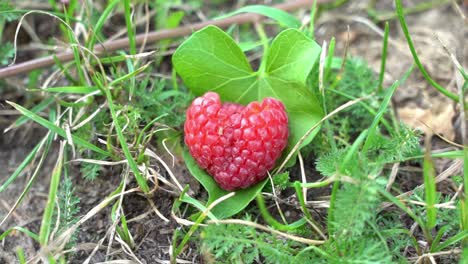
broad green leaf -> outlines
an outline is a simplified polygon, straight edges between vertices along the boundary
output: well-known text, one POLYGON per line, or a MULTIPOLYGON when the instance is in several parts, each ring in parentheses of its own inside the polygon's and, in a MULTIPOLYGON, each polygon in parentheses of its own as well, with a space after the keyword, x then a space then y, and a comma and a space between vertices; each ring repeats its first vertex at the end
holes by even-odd
MULTIPOLYGON (((217 27, 209 26, 195 33, 178 48, 173 56, 173 63, 176 70, 190 89, 197 95, 201 95, 209 91, 216 91, 224 101, 235 102, 245 105, 253 101, 260 101, 266 97, 273 97, 281 100, 284 104, 288 113, 290 133, 289 144, 287 151, 291 149, 307 131, 323 117, 323 112, 317 99, 311 91, 304 84, 309 73, 320 54, 320 46, 296 29, 289 29, 282 32, 274 39, 266 59, 266 67, 265 72, 254 72, 249 64, 245 55, 231 37, 217 27)), ((317 129, 303 142, 302 146, 308 145, 319 129, 317 129)))
MULTIPOLYGON (((263 180, 263 181, 247 189, 238 190, 234 196, 222 202, 214 207, 211 212, 215 216, 220 219, 227 218, 238 213, 248 205, 257 195, 263 188, 267 181, 268 180, 263 180)), ((208 192, 209 196, 207 206, 214 201, 223 196, 229 193, 228 191, 221 189, 212 177, 199 167, 189 152, 185 149, 183 152, 183 156, 186 162, 187 167, 192 175, 199 181, 208 192)))
MULTIPOLYGON (((179 47, 173 56, 173 63, 176 70, 183 79, 185 83, 195 94, 200 95, 210 90, 221 93, 223 89, 229 90, 238 97, 242 95, 243 87, 248 87, 255 82, 256 77, 244 54, 231 37, 216 27, 210 26, 194 34, 179 47)), ((225 100, 230 99, 221 97, 225 100)))
MULTIPOLYGON (((308 130, 318 123, 323 116, 323 112, 317 99, 309 88, 305 84, 307 77, 314 66, 320 54, 320 46, 297 29, 289 29, 282 32, 274 39, 265 58, 264 67, 255 73, 242 50, 228 34, 216 27, 210 26, 195 33, 180 46, 173 55, 173 64, 177 72, 191 91, 198 96, 210 91, 217 92, 223 101, 234 102, 245 105, 253 101, 260 101, 267 97, 273 97, 282 101, 285 106, 289 119, 289 132, 288 147, 285 151, 286 154, 298 143, 308 130)), ((191 172, 202 184, 210 194, 209 203, 227 193, 221 190, 212 178, 199 168, 189 154, 184 156, 191 172)), ((237 193, 235 198, 226 201, 237 200, 232 210, 227 203, 223 206, 217 206, 215 210, 229 210, 237 212, 247 205, 256 196, 251 193, 245 194, 249 189, 237 193), (246 203, 238 205, 238 200, 245 199, 246 203)), ((307 145, 320 129, 316 128, 303 142, 301 146, 307 145)), ((259 192, 258 185, 252 188, 254 192, 259 192)))
POLYGON ((315 63, 321 52, 320 46, 309 38, 299 31, 294 29, 289 29, 280 33, 274 40, 268 52, 266 64, 266 72, 269 76, 273 76, 280 79, 305 83, 306 79, 315 63))
POLYGON ((285 11, 275 8, 267 6, 261 5, 252 5, 250 6, 246 6, 228 14, 215 18, 217 19, 221 19, 236 15, 242 13, 253 13, 260 14, 275 20, 280 24, 290 28, 297 28, 301 27, 301 22, 295 17, 291 15, 285 11))

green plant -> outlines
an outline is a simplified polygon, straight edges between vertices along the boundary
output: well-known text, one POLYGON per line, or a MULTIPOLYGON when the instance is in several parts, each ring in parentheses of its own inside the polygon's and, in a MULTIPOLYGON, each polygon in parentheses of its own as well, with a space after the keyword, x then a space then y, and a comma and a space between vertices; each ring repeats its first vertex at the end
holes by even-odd
MULTIPOLYGON (((301 139, 307 131, 311 127, 319 121, 322 115, 322 111, 318 105, 316 97, 304 84, 309 73, 319 55, 320 47, 301 32, 293 29, 286 30, 279 34, 271 44, 258 71, 254 72, 239 47, 226 33, 215 27, 208 27, 196 33, 179 47, 173 57, 174 66, 187 85, 195 94, 200 95, 207 91, 216 91, 220 96, 222 100, 244 104, 267 97, 274 97, 281 100, 285 106, 289 117, 290 131, 289 144, 286 152, 290 151, 301 139), (198 61, 197 66, 193 65, 192 61, 198 61), (285 58, 280 54, 290 54, 285 58), (207 49, 211 50, 213 54, 207 53, 207 49)), ((245 207, 255 196, 256 192, 252 192, 252 197, 245 199, 247 203, 237 203, 234 213, 245 207)), ((210 202, 215 200, 221 196, 213 194, 220 193, 203 184, 210 194, 210 202)), ((318 131, 317 128, 306 140, 301 142, 301 146, 307 145, 318 131)), ((201 171, 188 165, 192 172, 201 171)), ((266 182, 257 185, 259 191, 266 182)), ((194 174, 196 178, 200 180, 201 176, 194 174)), ((214 182, 209 186, 217 186, 214 182)), ((231 215, 222 215, 226 217, 231 215)))
MULTIPOLYGON (((45 76, 50 70, 31 72, 23 83, 27 92, 18 91, 19 102, 7 102, 21 115, 6 130, 26 129, 30 120, 45 128, 46 133, 0 186, 0 195, 24 178, 25 184, 6 215, 0 219, 1 228, 23 203, 35 184, 46 182, 47 196, 39 226, 6 226, 0 240, 11 239, 19 233, 29 237, 38 251, 33 257, 22 245, 14 250, 20 263, 35 261, 40 257, 51 263, 75 262, 76 242, 82 225, 100 212, 109 217, 107 230, 87 259, 106 246, 106 261, 130 258, 139 261, 141 245, 153 239, 140 229, 143 221, 157 227, 164 225, 172 237, 171 251, 166 255, 173 263, 197 255, 193 261, 223 263, 389 263, 426 262, 432 257, 450 261, 460 258, 461 263, 467 259, 468 227, 467 191, 468 151, 464 149, 434 153, 420 147, 421 134, 398 121, 391 102, 393 95, 412 72, 412 67, 389 87, 384 87, 384 76, 390 56, 400 56, 388 52, 391 23, 385 23, 380 67, 375 69, 358 57, 337 57, 340 41, 333 38, 319 46, 314 39, 315 22, 320 15, 347 2, 338 0, 324 6, 315 0, 311 6, 310 23, 305 24, 293 14, 262 5, 241 7, 224 15, 213 9, 206 13, 199 11, 203 1, 112 1, 91 4, 74 0, 67 3, 51 0, 49 13, 60 27, 60 34, 46 41, 48 45, 69 46, 68 60, 56 57, 50 80, 45 76), (186 109, 194 97, 213 90, 220 94, 222 100, 245 104, 273 96, 285 103, 291 122, 291 135, 287 150, 267 179, 250 188, 231 192, 223 191, 196 163, 184 147, 182 131, 186 109), (220 19, 250 12, 265 17, 266 21, 256 20, 253 26, 230 25, 225 31, 213 26, 203 28, 184 41, 175 38, 145 42, 141 34, 152 28, 171 29, 203 15, 220 19), (435 163, 439 158, 464 160, 464 172, 446 179, 454 192, 440 193, 435 163), (89 210, 80 209, 81 181, 82 176, 86 187, 93 190, 104 182, 110 186, 96 196, 98 202, 89 210), (41 177, 47 158, 58 152, 57 163, 49 174, 51 182, 41 177), (128 51, 114 45, 114 32, 120 39, 115 43, 127 43, 128 51), (194 176, 203 188, 198 188, 187 178, 188 173, 194 176), (140 213, 139 198, 148 203, 140 213), (73 168, 76 164, 80 171, 76 179, 73 168), (171 63, 167 55, 176 47, 171 63), (140 52, 143 46, 157 52, 140 52), (52 142, 57 139, 62 143, 59 148, 52 142), (412 180, 422 185, 413 187, 412 180)), ((459 94, 450 92, 429 75, 419 60, 404 15, 435 5, 435 2, 404 9, 400 1, 396 0, 397 12, 369 14, 377 21, 398 18, 417 67, 431 85, 465 109, 464 94, 468 86, 465 69, 455 63, 461 81, 459 94)), ((3 2, 0 6, 0 38, 6 25, 29 10, 18 10, 3 2)), ((7 64, 14 53, 13 46, 6 41, 0 48, 0 64, 7 64)), ((217 1, 211 6, 224 7, 224 1, 217 1)), ((161 32, 175 34, 179 29, 161 32)), ((370 13, 376 1, 370 1, 370 13)))
MULTIPOLYGON (((14 9, 12 5, 7 2, 2 1, 1 3, 0 1, 0 40, 3 39, 3 35, 5 26, 7 22, 10 22, 15 20, 18 19, 18 15, 11 12, 14 9)), ((13 44, 9 42, 2 42, 4 41, 0 42, 0 64, 1 66, 6 65, 9 63, 10 59, 14 57, 15 52, 13 44)))
MULTIPOLYGON (((54 227, 57 231, 54 235, 57 236, 62 234, 79 221, 78 215, 80 211, 80 199, 75 193, 75 189, 66 168, 65 174, 57 192, 58 209, 54 211, 54 215, 52 223, 56 223, 59 225, 54 227)), ((77 236, 77 231, 76 229, 67 244, 66 243, 65 249, 70 249, 76 244, 77 236)))
POLYGON ((255 228, 247 226, 232 224, 212 224, 202 229, 200 236, 202 239, 202 247, 201 249, 203 253, 213 255, 217 263, 254 263, 258 261, 265 263, 288 263, 293 259, 298 252, 299 244, 293 241, 280 239, 270 234, 263 232, 258 232, 255 228))

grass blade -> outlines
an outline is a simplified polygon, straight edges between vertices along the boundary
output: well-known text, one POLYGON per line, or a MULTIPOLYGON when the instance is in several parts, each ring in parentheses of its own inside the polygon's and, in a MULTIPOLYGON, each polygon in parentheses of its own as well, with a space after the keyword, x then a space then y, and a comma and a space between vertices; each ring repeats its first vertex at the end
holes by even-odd
POLYGON ((9 234, 16 230, 17 231, 21 232, 25 234, 30 237, 36 241, 39 241, 39 236, 33 232, 28 230, 25 228, 19 226, 15 226, 7 230, 3 233, 0 236, 0 241, 1 241, 6 238, 9 234))
MULTIPOLYGON (((72 30, 70 30, 71 26, 64 27, 66 26, 61 25, 62 29, 67 37, 71 47, 74 59, 77 72, 79 77, 80 83, 80 84, 84 84, 86 83, 85 74, 82 65, 82 63, 79 50, 80 44, 77 39, 72 30)), ((68 9, 64 4, 64 7, 65 21, 67 25, 71 25, 69 18, 74 12, 74 7, 76 7, 76 0, 74 0, 68 5, 68 9)))
POLYGON ((131 72, 120 77, 112 81, 109 85, 111 87, 112 87, 121 82, 129 79, 133 77, 147 69, 150 64, 151 63, 148 63, 131 72))
POLYGON ((56 164, 52 172, 52 175, 50 183, 49 194, 46 206, 44 212, 41 224, 39 235, 39 243, 43 246, 47 244, 49 236, 52 226, 52 218, 55 207, 56 202, 56 198, 62 172, 63 162, 64 157, 63 156, 65 147, 65 143, 61 141, 61 145, 59 153, 56 164))
POLYGON ((415 63, 419 69, 426 80, 436 89, 447 97, 457 102, 460 100, 456 94, 450 92, 440 85, 434 80, 430 77, 419 59, 408 29, 404 16, 404 13, 402 5, 401 0, 395 0, 396 9, 397 13, 400 23, 401 27, 406 38, 415 63))
POLYGON ((368 130, 365 130, 361 132, 361 133, 353 143, 347 152, 345 157, 344 157, 343 161, 340 165, 340 172, 343 172, 341 173, 346 174, 346 167, 347 169, 349 164, 352 160, 353 156, 357 153, 358 153, 359 148, 366 137, 367 136, 368 138, 368 130))
POLYGON ((124 0, 125 18, 127 29, 128 36, 130 49, 130 53, 133 55, 137 54, 136 53, 136 48, 135 33, 133 28, 133 24, 131 18, 132 16, 130 4, 130 0, 124 0))
MULTIPOLYGON (((21 106, 12 102, 8 101, 6 102, 15 108, 15 109, 19 111, 24 115, 53 132, 61 136, 66 139, 67 138, 67 134, 65 130, 57 126, 53 123, 43 118, 21 106)), ((71 135, 73 142, 95 152, 102 154, 106 156, 111 156, 110 153, 102 149, 75 135, 71 135)))
POLYGON ((119 123, 112 97, 111 93, 110 93, 109 89, 105 89, 107 99, 109 108, 115 127, 117 134, 118 139, 125 157, 126 158, 131 169, 135 176, 137 182, 142 191, 146 193, 149 192, 149 187, 146 180, 143 176, 139 171, 137 164, 134 159, 129 149, 125 138, 122 131, 121 126, 119 123))
POLYGON ((3 218, 0 223, 1 227, 9 217, 14 211, 21 203, 26 195, 29 191, 37 176, 49 152, 53 137, 55 136, 55 134, 49 132, 46 137, 47 138, 43 152, 39 161, 35 167, 35 169, 26 186, 19 196, 10 210, 3 218))
POLYGON ((275 8, 267 6, 261 5, 252 5, 250 6, 246 6, 235 11, 222 16, 216 17, 217 20, 222 19, 236 15, 242 13, 254 13, 262 15, 270 18, 276 21, 280 24, 286 27, 291 28, 298 28, 301 26, 301 22, 295 17, 291 15, 285 11, 275 8))
POLYGON ((23 161, 13 173, 5 182, 5 183, 0 186, 0 193, 4 191, 23 171, 31 162, 38 152, 44 145, 46 141, 47 137, 45 137, 41 142, 37 144, 34 148, 23 161))
POLYGON ((264 220, 275 229, 281 231, 293 231, 297 229, 307 223, 307 222, 304 217, 295 222, 290 224, 283 224, 279 222, 269 213, 262 195, 260 192, 256 197, 257 205, 264 220))
POLYGON ((336 43, 336 39, 333 37, 330 42, 327 57, 324 72, 324 80, 328 80, 329 75, 332 69, 332 64, 334 56, 336 43))
POLYGON ((63 87, 52 87, 44 89, 31 89, 28 91, 39 92, 62 93, 63 93, 70 94, 68 93, 77 94, 88 94, 96 91, 99 89, 95 86, 65 86, 63 87))
POLYGON ((401 83, 402 83, 407 79, 409 75, 412 71, 414 67, 414 65, 412 65, 409 70, 408 70, 400 81, 396 81, 389 89, 387 89, 385 96, 373 121, 371 125, 368 130, 369 132, 363 147, 363 152, 367 152, 372 143, 375 139, 378 131, 378 125, 387 109, 388 106, 395 91, 401 83))
POLYGON ((314 0, 312 4, 312 6, 310 12, 309 32, 309 34, 310 38, 314 39, 315 22, 315 18, 317 13, 317 0, 314 0))
POLYGON ((468 231, 465 230, 450 238, 445 241, 435 248, 434 252, 442 251, 444 249, 451 245, 463 240, 464 239, 468 238, 468 231))
POLYGON ((202 212, 198 217, 194 225, 192 225, 187 233, 186 233, 178 247, 173 247, 173 252, 172 257, 177 258, 177 257, 183 250, 186 244, 195 231, 197 230, 199 226, 207 216, 207 213, 217 205, 221 202, 234 196, 236 192, 231 192, 214 201, 210 206, 208 206, 206 211, 202 212))
POLYGON ((16 249, 16 253, 18 260, 18 262, 21 264, 25 264, 26 262, 26 257, 25 257, 23 248, 19 247, 16 249))
POLYGON ((335 220, 335 216, 336 200, 337 194, 340 188, 340 181, 335 181, 332 188, 330 196, 330 206, 328 212, 327 221, 326 221, 328 233, 330 237, 330 235, 335 233, 335 228, 333 224, 335 220))
MULTIPOLYGON (((40 103, 33 107, 32 107, 30 111, 36 114, 47 108, 53 101, 54 103, 54 97, 48 97, 48 98, 44 100, 40 103)), ((5 133, 12 129, 17 128, 24 124, 29 120, 30 120, 28 117, 23 115, 24 116, 19 117, 14 123, 4 130, 5 133)))
POLYGON ((434 165, 428 153, 426 153, 423 164, 423 175, 424 179, 425 197, 426 206, 427 214, 427 222, 426 224, 428 229, 432 229, 436 224, 437 209, 435 208, 436 200, 436 193, 435 172, 434 165))
MULTIPOLYGON (((460 209, 461 225, 462 229, 464 232, 468 232, 468 149, 464 148, 463 152, 464 156, 464 199, 461 199, 460 203, 461 211, 460 209)), ((463 239, 463 247, 468 248, 468 238, 463 239)))
POLYGON ((107 5, 105 9, 102 13, 97 22, 93 30, 93 34, 90 34, 90 39, 87 44, 88 49, 92 49, 93 48, 96 41, 96 36, 98 36, 99 35, 104 24, 112 11, 115 7, 120 1, 121 0, 114 0, 107 5))
POLYGON ((423 231, 427 230, 424 222, 409 208, 401 201, 397 198, 395 197, 389 192, 384 189, 378 189, 378 190, 381 195, 397 206, 410 216, 420 227, 423 231))
POLYGON ((179 200, 192 205, 202 212, 206 211, 208 212, 207 215, 210 220, 216 221, 219 219, 209 211, 207 211, 207 207, 206 207, 199 201, 191 197, 185 193, 183 193, 179 199, 179 200))
POLYGON ((443 235, 445 235, 448 230, 449 232, 450 226, 444 226, 439 229, 437 233, 433 240, 430 248, 430 252, 435 252, 434 249, 435 248, 440 244, 440 240, 441 240, 443 235))
POLYGON ((388 46, 389 28, 389 23, 387 22, 386 21, 385 25, 383 42, 381 64, 379 78, 379 83, 378 87, 379 91, 382 91, 383 87, 382 88, 383 82, 385 71, 386 66, 387 50, 388 46))

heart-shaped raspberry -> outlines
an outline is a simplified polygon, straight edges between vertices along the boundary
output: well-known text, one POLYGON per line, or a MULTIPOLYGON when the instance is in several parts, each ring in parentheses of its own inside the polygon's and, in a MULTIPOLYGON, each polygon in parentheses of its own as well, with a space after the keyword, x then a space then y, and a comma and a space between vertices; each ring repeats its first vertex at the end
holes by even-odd
POLYGON ((233 190, 241 188, 246 188, 264 179, 268 170, 272 169, 287 144, 288 133, 288 119, 283 103, 273 98, 265 98, 261 103, 253 102, 245 106, 233 103, 221 103, 218 93, 209 92, 201 97, 196 98, 188 109, 186 121, 184 126, 185 134, 185 142, 199 166, 207 171, 224 190, 233 190))

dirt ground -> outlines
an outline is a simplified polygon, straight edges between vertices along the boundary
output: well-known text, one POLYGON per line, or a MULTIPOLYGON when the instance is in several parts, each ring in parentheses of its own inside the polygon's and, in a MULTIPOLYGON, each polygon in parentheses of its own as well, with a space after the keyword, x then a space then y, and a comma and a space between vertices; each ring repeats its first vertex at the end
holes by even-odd
MULTIPOLYGON (((464 65, 468 65, 467 46, 468 28, 450 4, 408 16, 408 23, 416 46, 424 65, 433 78, 451 91, 456 92, 456 84, 454 80, 454 67, 440 43, 434 35, 435 33, 461 61, 464 65)), ((325 13, 319 20, 316 27, 316 37, 319 45, 335 36, 337 41, 337 54, 343 54, 349 37, 349 55, 363 57, 377 72, 380 66, 383 23, 375 24, 367 18, 365 11, 366 1, 352 1, 339 9, 325 13)), ((419 127, 427 133, 438 133, 449 139, 460 142, 458 114, 457 106, 441 96, 425 81, 416 68, 413 75, 397 90, 393 103, 401 119, 415 127, 419 127)), ((175 198, 170 192, 159 191, 152 199, 162 214, 171 221, 165 223, 153 212, 147 200, 136 194, 126 196, 124 200, 124 211, 128 219, 134 219, 128 224, 137 246, 136 257, 146 263, 163 263, 168 260, 173 231, 180 226, 171 217, 171 207, 175 198)), ((52 155, 46 162, 31 190, 23 202, 10 218, 0 229, 0 234, 8 227, 16 225, 25 227, 34 232, 38 232, 48 192, 50 174, 56 160, 52 155)), ((4 182, 13 172, 46 131, 35 124, 29 124, 23 128, 0 135, 0 183, 4 182)), ((104 262, 107 246, 98 246, 112 222, 109 218, 109 209, 107 207, 79 228, 77 244, 77 253, 72 256, 69 263, 82 263, 96 247, 100 248, 89 263, 104 262)), ((76 187, 76 193, 80 198, 82 215, 87 212, 113 190, 120 180, 115 169, 104 168, 99 177, 91 182, 84 180, 76 169, 72 179, 76 187)), ((387 86, 400 78, 411 65, 413 61, 402 32, 396 19, 391 19, 390 24, 391 38, 385 80, 387 86)), ((0 263, 16 263, 15 247, 21 244, 27 256, 33 256, 38 249, 37 244, 21 233, 15 233, 4 240, 0 248, 0 263)), ((0 194, 0 218, 3 218, 13 205, 30 177, 29 173, 22 176, 4 192, 0 194)), ((25 99, 16 95, 24 93, 13 86, 0 94, 0 98, 20 102, 25 99)), ((176 174, 184 182, 190 182, 196 195, 204 195, 197 184, 188 178, 186 170, 179 168, 176 174)), ((203 262, 197 251, 189 248, 181 258, 194 263, 203 262)), ((17 116, 0 115, 0 131, 4 130, 17 116)), ((120 244, 114 243, 111 250, 117 260, 125 255, 120 244)), ((388 11, 393 10, 392 1, 379 1, 377 8, 388 11)), ((442 161, 436 164, 440 172, 449 165, 450 161, 442 161)), ((306 165, 312 166, 315 160, 306 160, 306 165)), ((19 78, 12 78, 9 83, 19 82, 19 78)), ((0 109, 10 109, 4 105, 0 105, 0 109)), ((418 179, 408 185, 419 184, 418 179)), ((405 177, 405 173, 401 173, 398 177, 405 177)))

